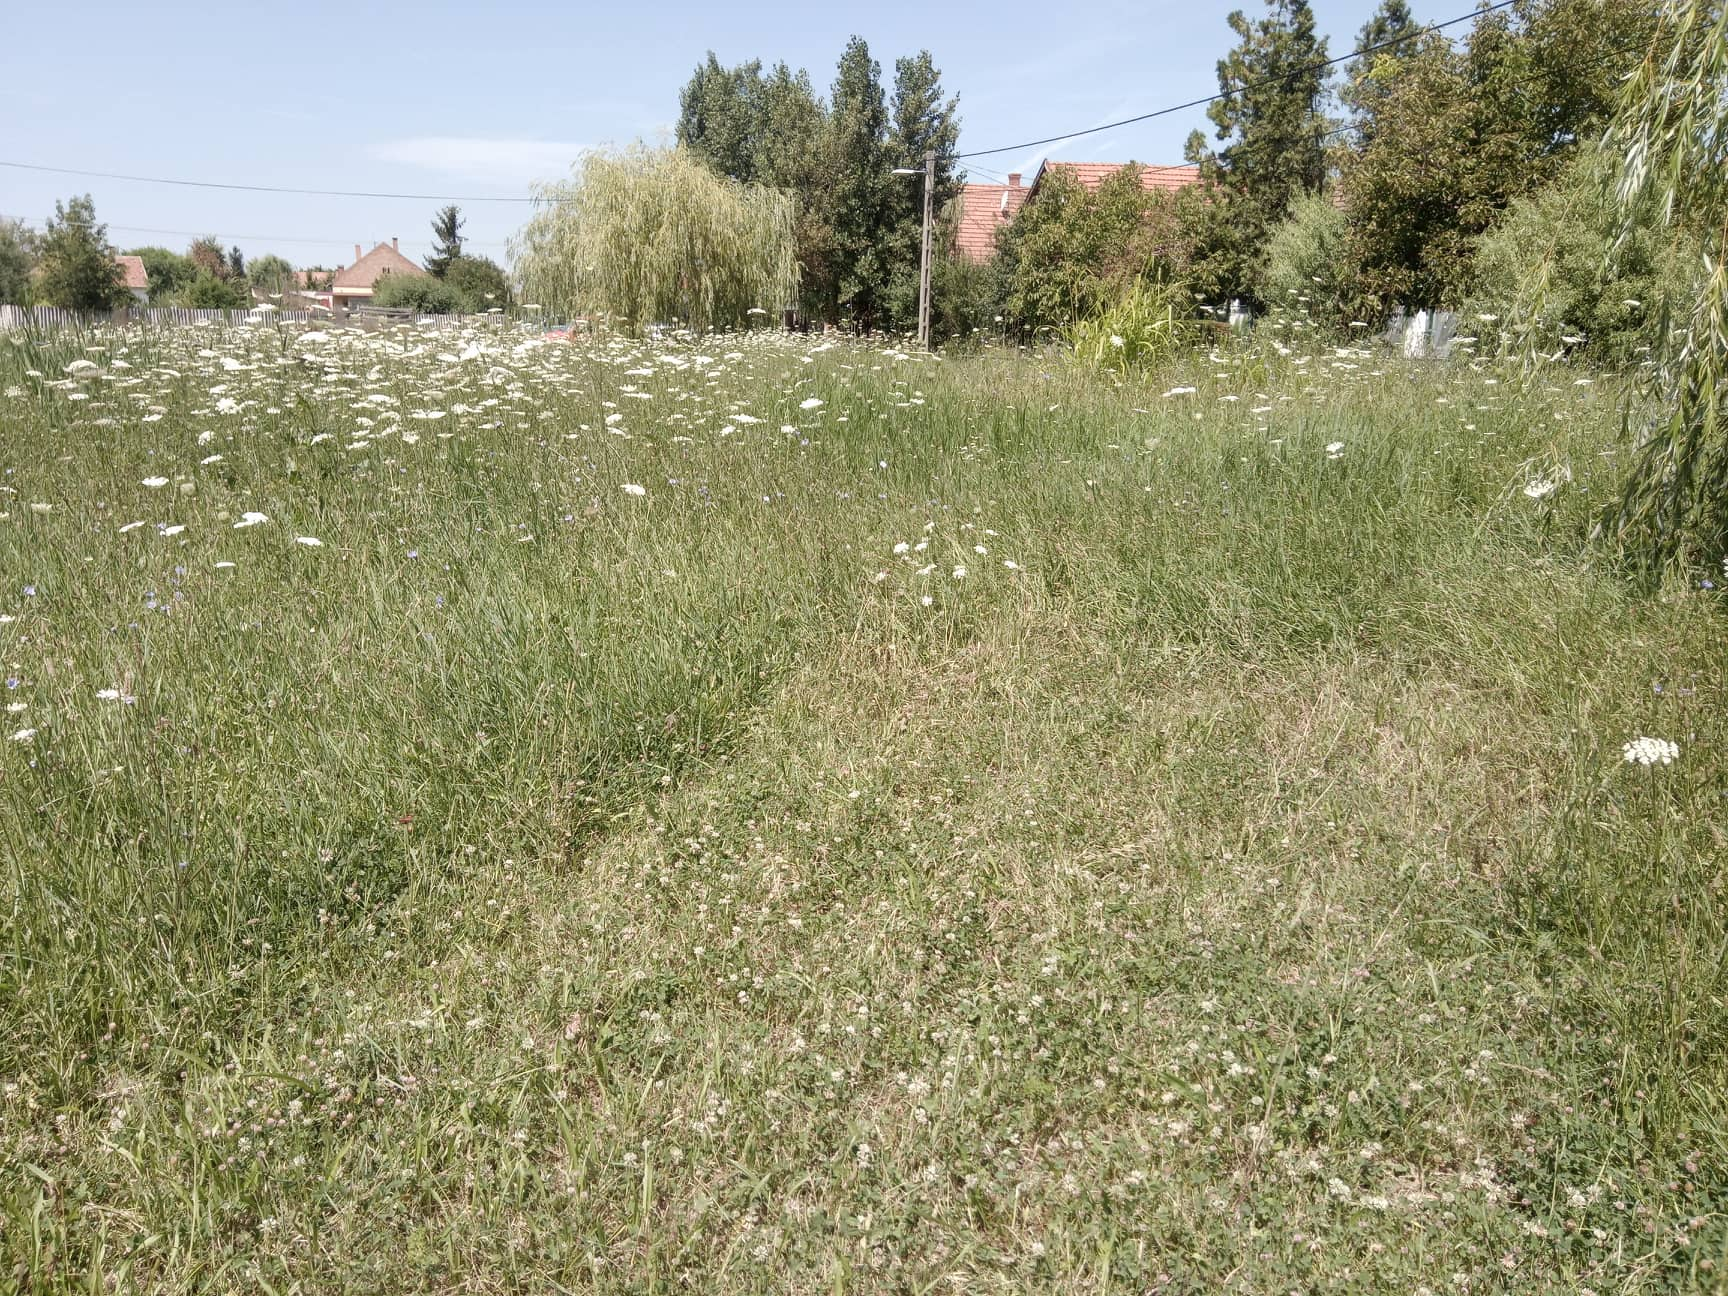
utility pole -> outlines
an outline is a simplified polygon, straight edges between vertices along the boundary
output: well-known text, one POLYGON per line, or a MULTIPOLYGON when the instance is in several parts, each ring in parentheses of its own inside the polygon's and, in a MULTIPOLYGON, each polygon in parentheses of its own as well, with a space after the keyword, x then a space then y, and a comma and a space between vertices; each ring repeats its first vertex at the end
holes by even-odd
POLYGON ((920 274, 919 321, 919 344, 926 352, 930 348, 931 301, 932 213, 936 153, 932 148, 925 153, 922 238, 920 274))
POLYGON ((926 151, 923 170, 905 167, 893 168, 892 175, 905 177, 922 175, 924 183, 918 318, 918 341, 921 349, 930 350, 932 223, 936 152, 932 148, 926 151))

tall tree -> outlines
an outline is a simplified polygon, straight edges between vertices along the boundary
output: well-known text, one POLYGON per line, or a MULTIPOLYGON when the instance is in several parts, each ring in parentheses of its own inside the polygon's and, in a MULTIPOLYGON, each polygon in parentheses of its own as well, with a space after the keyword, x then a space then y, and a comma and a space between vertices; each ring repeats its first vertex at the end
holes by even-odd
POLYGON ((891 163, 886 144, 888 113, 880 78, 880 68, 862 37, 853 36, 840 60, 832 90, 825 152, 828 171, 824 207, 838 269, 832 288, 834 296, 826 305, 830 318, 836 318, 843 309, 863 329, 873 329, 882 321, 890 256, 887 247, 890 207, 891 163))
POLYGON ((31 277, 39 255, 38 239, 34 231, 19 221, 0 218, 0 304, 27 305, 31 298, 31 277))
POLYGON ((538 187, 539 204, 513 248, 526 293, 553 311, 600 311, 632 331, 654 323, 682 320, 699 329, 744 323, 751 309, 776 311, 793 299, 798 283, 792 241, 793 203, 784 192, 722 179, 684 148, 650 149, 639 146, 621 153, 590 152, 573 180, 538 187))
POLYGON ((56 203, 55 215, 49 219, 42 243, 37 293, 48 304, 83 310, 110 310, 122 305, 129 297, 123 281, 123 273, 106 238, 106 226, 98 223, 89 194, 56 203))
POLYGON ((232 282, 245 278, 245 261, 240 248, 236 245, 230 247, 227 258, 228 277, 232 282))
POLYGON ((1320 189, 1326 177, 1325 120, 1321 110, 1326 88, 1327 40, 1317 35, 1310 0, 1266 0, 1268 15, 1254 22, 1238 9, 1226 19, 1239 42, 1217 66, 1220 96, 1207 110, 1223 148, 1209 152, 1198 134, 1190 139, 1189 156, 1201 163, 1204 179, 1229 191, 1230 226, 1218 223, 1223 207, 1203 216, 1196 256, 1210 263, 1206 271, 1227 296, 1256 300, 1261 253, 1271 228, 1283 219, 1298 195, 1320 189))
POLYGON ((428 272, 437 278, 443 278, 453 262, 462 255, 461 228, 464 222, 460 215, 459 207, 452 204, 439 209, 431 224, 434 240, 434 250, 424 259, 423 263, 428 272))
POLYGON ((206 273, 215 278, 225 280, 230 276, 228 261, 217 239, 213 236, 203 236, 193 241, 188 247, 187 258, 199 272, 206 273))
POLYGON ((1403 60, 1414 55, 1418 48, 1417 36, 1424 29, 1412 16, 1407 0, 1381 0, 1380 6, 1360 30, 1355 48, 1358 56, 1347 65, 1340 97, 1358 115, 1367 115, 1373 98, 1403 60))
POLYGON ((1435 33, 1422 35, 1395 65, 1376 64, 1374 93, 1363 100, 1359 146, 1345 158, 1342 180, 1348 215, 1348 239, 1367 310, 1458 304, 1473 288, 1475 244, 1516 199, 1558 179, 1584 139, 1599 135, 1613 113, 1619 79, 1638 59, 1655 22, 1648 0, 1532 0, 1479 17, 1462 50, 1435 33))
POLYGON ((787 191, 795 197, 794 240, 800 272, 800 303, 807 313, 821 310, 823 303, 833 300, 837 262, 826 214, 828 164, 823 149, 827 117, 826 107, 815 93, 807 73, 801 69, 794 72, 782 61, 762 81, 758 136, 754 146, 754 178, 761 183, 787 191))
MULTIPOLYGON (((897 60, 887 145, 891 166, 922 169, 926 152, 935 151, 936 162, 932 196, 932 213, 939 216, 961 189, 955 157, 959 138, 958 97, 943 97, 940 74, 927 50, 897 60)), ((901 329, 916 327, 924 197, 922 179, 902 176, 898 185, 888 190, 886 248, 889 261, 885 299, 889 326, 901 329)))
POLYGON ((718 173, 743 183, 756 180, 759 147, 763 131, 763 81, 759 59, 726 69, 710 50, 704 63, 699 65, 680 93, 680 110, 676 140, 712 166, 718 173))

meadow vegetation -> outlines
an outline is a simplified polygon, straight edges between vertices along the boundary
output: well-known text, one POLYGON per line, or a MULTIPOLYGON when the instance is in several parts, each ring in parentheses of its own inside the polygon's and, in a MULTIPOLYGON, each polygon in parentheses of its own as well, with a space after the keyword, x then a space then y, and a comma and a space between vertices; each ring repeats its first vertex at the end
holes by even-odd
POLYGON ((1039 355, 947 359, 772 335, 552 342, 497 326, 452 333, 191 329, 18 336, 0 343, 0 835, 0 1287, 29 1291, 1717 1291, 1725 1230, 1723 596, 1706 581, 1644 593, 1582 537, 1623 474, 1616 384, 1558 364, 1522 393, 1488 362, 1411 365, 1275 328, 1112 380, 1039 355))

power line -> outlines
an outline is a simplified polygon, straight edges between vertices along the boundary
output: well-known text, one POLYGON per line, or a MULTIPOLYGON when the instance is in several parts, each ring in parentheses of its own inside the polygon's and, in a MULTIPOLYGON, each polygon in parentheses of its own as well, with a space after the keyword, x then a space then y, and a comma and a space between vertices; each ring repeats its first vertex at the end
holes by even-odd
POLYGON ((1098 133, 1211 104, 1252 90, 1279 83, 1308 72, 1321 70, 1472 20, 1511 6, 1518 0, 1498 0, 1476 11, 1409 33, 1277 76, 1205 97, 1110 123, 1036 140, 989 149, 956 154, 955 159, 973 158, 1058 143, 1083 136, 1098 133))
MULTIPOLYGON (((1324 69, 1470 21, 1511 6, 1518 0, 1498 0, 1476 11, 1271 78, 1118 121, 1027 142, 955 154, 954 160, 982 157, 1061 142, 1201 107, 1307 73, 1324 69)), ((563 200, 555 197, 437 194, 325 190, 145 176, 50 166, 0 159, 0 167, 82 177, 236 191, 290 195, 435 202, 528 204, 563 200)))
POLYGON ((84 177, 202 188, 291 195, 469 203, 495 202, 500 203, 533 203, 541 200, 531 196, 475 196, 312 189, 232 183, 145 176, 57 167, 0 159, 0 166, 23 170, 84 177))
MULTIPOLYGON (((244 241, 264 243, 297 244, 338 247, 351 245, 353 239, 319 239, 300 236, 288 236, 227 233, 217 230, 184 230, 129 226, 120 224, 104 223, 106 229, 135 234, 150 234, 194 238, 212 237, 225 242, 244 241)), ((43 222, 27 217, 0 213, 0 219, 14 220, 38 230, 43 230, 43 222)), ((497 247, 508 246, 504 241, 488 240, 473 240, 465 237, 461 240, 464 246, 497 247)))

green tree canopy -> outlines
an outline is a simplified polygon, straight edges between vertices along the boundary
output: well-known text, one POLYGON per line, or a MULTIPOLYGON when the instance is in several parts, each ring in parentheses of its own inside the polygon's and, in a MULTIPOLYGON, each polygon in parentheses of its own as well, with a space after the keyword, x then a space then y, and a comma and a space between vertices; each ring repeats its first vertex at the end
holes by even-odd
POLYGON ((158 246, 144 246, 131 249, 129 254, 139 256, 144 264, 147 276, 149 299, 153 304, 170 300, 190 283, 198 271, 189 259, 166 248, 158 246))
POLYGON ((274 254, 266 254, 252 259, 247 268, 247 278, 251 288, 272 296, 280 296, 293 290, 296 285, 294 268, 286 259, 274 254))
POLYGON ((462 295, 469 311, 481 313, 494 308, 506 309, 513 303, 513 296, 508 278, 502 268, 488 258, 463 254, 453 259, 446 269, 443 281, 462 295))
POLYGON ((206 269, 199 269, 193 279, 179 292, 176 304, 198 309, 214 309, 235 310, 250 307, 250 302, 237 283, 230 279, 221 278, 206 269))
POLYGON ((31 279, 39 254, 39 241, 34 231, 19 221, 0 218, 0 304, 28 305, 33 297, 31 279))
POLYGON ((56 203, 55 215, 48 221, 41 247, 37 294, 48 304, 82 310, 111 310, 130 300, 121 269, 106 236, 106 226, 97 223, 91 198, 87 195, 56 203))
POLYGON ((1197 260, 1205 263, 1200 276, 1216 284, 1219 297, 1257 301, 1265 238, 1301 194, 1320 190, 1327 176, 1324 137, 1328 127, 1321 110, 1328 73, 1317 65, 1327 59, 1327 41, 1317 35, 1309 0, 1266 0, 1268 15, 1254 22, 1238 9, 1226 19, 1239 42, 1217 66, 1220 97, 1207 110, 1223 148, 1209 152, 1198 134, 1190 139, 1189 157, 1200 163, 1205 181, 1229 192, 1225 205, 1188 208, 1196 223, 1191 233, 1197 260))
POLYGON ((1346 67, 1340 98, 1359 115, 1364 114, 1386 80, 1395 75, 1398 64, 1418 51, 1417 37, 1423 28, 1413 17, 1407 0, 1381 0, 1381 4, 1360 30, 1355 47, 1358 55, 1346 67))
POLYGON ((1096 313, 1118 298, 1136 280, 1169 264, 1177 257, 1174 209, 1167 196, 1145 190, 1139 165, 1130 164, 1105 179, 1095 192, 1088 191, 1069 170, 1058 165, 1046 170, 1035 193, 1001 237, 1002 270, 1006 281, 1006 313, 1015 327, 1029 330, 1062 326, 1096 313))
POLYGON ((433 219, 431 226, 435 239, 433 251, 422 261, 425 267, 434 278, 443 278, 453 262, 462 255, 462 240, 460 232, 463 223, 458 206, 452 204, 441 208, 433 219))
POLYGON ((889 174, 893 166, 886 139, 888 110, 880 79, 880 68, 862 37, 853 36, 840 60, 832 90, 824 151, 827 168, 824 208, 838 271, 832 286, 831 316, 843 308, 865 329, 874 328, 883 318, 888 275, 892 264, 888 235, 893 200, 890 187, 900 182, 889 174))
POLYGON ((639 145, 619 152, 589 152, 571 180, 537 186, 538 205, 513 248, 526 293, 555 312, 604 314, 629 330, 678 319, 703 329, 743 323, 752 307, 775 312, 794 299, 797 287, 792 199, 781 191, 723 180, 684 148, 657 149, 639 145))
MULTIPOLYGON (((932 213, 941 214, 961 190, 956 157, 959 136, 958 99, 944 97, 939 72, 927 50, 897 60, 887 145, 891 165, 922 170, 927 151, 937 154, 932 197, 932 213)), ((923 179, 902 176, 888 192, 886 252, 888 259, 888 281, 884 294, 888 326, 906 331, 916 327, 923 214, 923 179)), ((933 257, 938 254, 933 231, 933 257)))
POLYGON ((1455 305, 1474 289, 1474 247, 1513 200, 1557 179, 1582 141, 1600 133, 1613 113, 1619 77, 1636 62, 1649 37, 1654 12, 1646 0, 1533 0, 1481 17, 1461 50, 1434 33, 1418 38, 1413 52, 1392 65, 1376 64, 1377 91, 1365 101, 1361 145, 1346 157, 1342 180, 1349 222, 1349 242, 1367 309, 1386 311, 1396 305, 1455 305))

